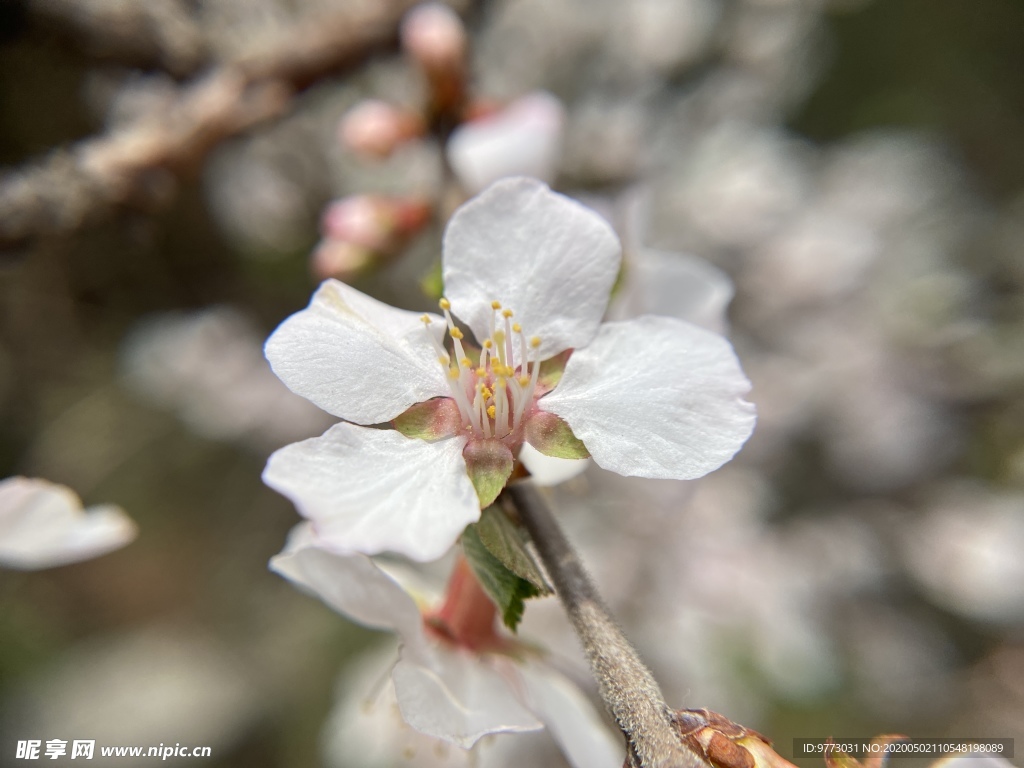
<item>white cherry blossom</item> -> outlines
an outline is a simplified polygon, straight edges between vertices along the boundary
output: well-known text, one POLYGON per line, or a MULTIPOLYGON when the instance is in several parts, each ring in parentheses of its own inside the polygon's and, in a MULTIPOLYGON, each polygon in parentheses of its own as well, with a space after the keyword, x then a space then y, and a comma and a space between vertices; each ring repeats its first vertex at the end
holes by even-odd
MULTIPOLYGON (((470 597, 463 586, 460 617, 477 609, 484 619, 466 621, 467 631, 445 623, 446 610, 420 604, 403 585, 368 556, 338 553, 315 534, 308 523, 295 527, 283 552, 271 559, 271 568, 340 613, 367 627, 395 632, 401 641, 400 656, 391 673, 397 704, 404 720, 417 731, 468 749, 486 734, 531 732, 546 727, 575 768, 619 768, 623 750, 582 693, 568 679, 545 662, 538 651, 493 631, 494 607, 478 586, 470 597)), ((469 571, 464 562, 455 564, 456 572, 461 567, 469 571)))
POLYGON ((71 489, 43 480, 12 476, 0 482, 0 566, 30 570, 47 568, 77 562, 108 553, 130 543, 138 533, 134 523, 118 506, 104 505, 83 509, 81 501, 71 489))
POLYGON ((276 374, 293 390, 344 421, 320 437, 285 447, 270 457, 264 482, 290 498, 333 547, 371 555, 391 550, 422 562, 440 557, 503 487, 525 442, 551 457, 591 457, 599 466, 625 475, 692 480, 728 462, 748 437, 754 424, 754 407, 742 399, 750 387, 727 339, 677 318, 650 316, 601 324, 622 257, 611 227, 596 214, 534 180, 519 177, 499 182, 455 212, 444 235, 443 275, 448 296, 440 302, 444 317, 392 308, 338 281, 325 281, 307 308, 284 321, 267 342, 266 354, 276 374), (479 344, 474 348, 453 317, 462 319, 479 344), (399 432, 375 428, 390 422, 399 432))

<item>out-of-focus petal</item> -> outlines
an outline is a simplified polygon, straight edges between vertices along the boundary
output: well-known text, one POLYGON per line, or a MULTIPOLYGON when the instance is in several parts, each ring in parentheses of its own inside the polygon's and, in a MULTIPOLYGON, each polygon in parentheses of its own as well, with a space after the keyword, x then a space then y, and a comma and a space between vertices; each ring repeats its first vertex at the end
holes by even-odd
POLYGON ((705 260, 685 253, 676 253, 641 247, 630 251, 625 268, 625 279, 613 305, 612 319, 625 319, 643 314, 653 314, 679 318, 718 333, 724 333, 729 328, 725 312, 734 295, 734 286, 729 276, 705 260))
POLYGON ((624 748, 620 739, 615 737, 577 687, 552 669, 523 664, 518 671, 524 685, 527 705, 544 723, 574 768, 619 768, 623 765, 624 748))
POLYGON ((395 631, 405 643, 418 647, 423 643, 422 617, 416 603, 406 590, 364 555, 345 555, 333 552, 321 546, 309 523, 302 523, 294 528, 283 551, 271 559, 270 568, 306 591, 316 596, 334 610, 367 627, 395 631))
POLYGON ((445 324, 436 315, 426 331, 420 314, 397 309, 378 301, 339 281, 327 279, 314 295, 309 307, 287 318, 266 342, 265 353, 275 373, 293 391, 338 417, 360 424, 374 424, 389 421, 414 404, 449 392, 442 367, 436 361, 437 354, 426 334, 431 331, 440 340, 445 324))
POLYGON ((404 652, 393 673, 396 694, 403 717, 412 726, 422 732, 468 748, 484 735, 495 733, 534 731, 544 727, 516 698, 508 684, 498 672, 474 654, 438 647, 427 662, 404 652))
POLYGON ((301 514, 312 521, 318 537, 331 549, 368 554, 396 552, 421 562, 438 559, 456 540, 466 525, 479 519, 479 504, 462 455, 465 438, 454 438, 431 443, 404 436, 395 431, 366 428, 344 423, 333 426, 322 436, 286 446, 272 454, 263 475, 264 482, 293 501, 301 514))
POLYGON ((80 500, 69 488, 38 479, 12 477, 0 482, 0 565, 12 568, 29 570, 47 568, 85 560, 113 551, 131 542, 137 535, 137 525, 119 508, 112 505, 94 506, 84 510, 80 500))
POLYGON ((468 192, 477 193, 501 178, 520 175, 534 177, 549 183, 554 179, 557 170, 566 110, 557 98, 546 92, 535 92, 516 100, 498 113, 465 123, 455 130, 447 145, 449 163, 468 192))
POLYGON ((736 453, 752 432, 755 420, 754 406, 741 398, 751 388, 727 339, 674 318, 648 316, 629 321, 605 324, 592 344, 572 354, 560 384, 539 402, 543 409, 561 416, 584 443, 598 465, 623 475, 672 479, 694 479, 718 468, 736 453))
POLYGON ((594 337, 608 303, 609 293, 619 270, 621 250, 613 230, 600 216, 532 179, 518 178, 500 181, 459 209, 453 216, 445 232, 443 270, 446 295, 451 300, 453 311, 470 326, 479 340, 488 337, 493 314, 491 301, 498 301, 511 310, 527 336, 540 336, 539 359, 545 359, 563 350, 585 346, 594 337))
POLYGON ((543 486, 557 485, 581 474, 590 464, 590 459, 564 459, 544 455, 527 443, 524 443, 519 454, 519 459, 530 473, 533 481, 537 484, 543 486))

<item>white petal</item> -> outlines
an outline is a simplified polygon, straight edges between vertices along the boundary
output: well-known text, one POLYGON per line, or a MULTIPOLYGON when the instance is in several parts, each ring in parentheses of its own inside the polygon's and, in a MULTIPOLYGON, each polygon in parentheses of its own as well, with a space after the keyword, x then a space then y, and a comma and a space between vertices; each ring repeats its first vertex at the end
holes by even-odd
POLYGON ((438 647, 429 662, 408 657, 405 650, 393 673, 396 694, 403 717, 413 727, 422 732, 454 743, 468 749, 482 736, 494 733, 531 731, 540 729, 542 725, 516 698, 506 681, 479 656, 470 652, 438 647))
POLYGON ((524 443, 519 454, 519 459, 530 473, 534 483, 543 486, 550 486, 559 484, 579 475, 590 465, 590 459, 565 459, 548 456, 539 452, 528 443, 524 443))
POLYGON ((562 417, 586 446, 598 466, 629 476, 675 479, 691 479, 703 476, 731 459, 752 432, 755 420, 754 406, 741 398, 751 388, 727 339, 675 318, 647 316, 629 321, 605 324, 591 346, 573 353, 557 388, 539 401, 542 408, 562 417))
POLYGON ((284 550, 270 560, 270 568, 321 600, 334 610, 367 627, 395 631, 405 643, 418 647, 423 643, 421 614, 413 598, 395 581, 364 555, 344 555, 330 551, 321 544, 313 533, 310 524, 296 525, 284 550))
POLYGON ((271 456, 262 477, 265 483, 292 500, 301 514, 313 522, 318 537, 335 550, 372 555, 388 551, 400 553, 420 562, 437 559, 452 546, 466 525, 479 519, 479 504, 462 456, 465 438, 453 438, 432 443, 404 436, 395 431, 376 429, 341 423, 328 430, 324 435, 284 447, 271 456))
POLYGON ((18 569, 41 569, 85 560, 113 551, 131 542, 137 535, 137 526, 120 508, 111 505, 95 506, 85 510, 76 494, 68 488, 44 480, 13 477, 0 482, 0 565, 18 569))
POLYGON ((600 216, 532 179, 520 178, 500 181, 456 211, 445 232, 443 267, 446 296, 451 300, 454 312, 471 327, 478 340, 488 337, 492 300, 512 309, 526 336, 540 336, 539 356, 542 360, 563 350, 585 346, 596 333, 621 263, 620 245, 612 229, 600 216))
MULTIPOLYGON (((415 403, 449 393, 444 373, 421 319, 423 314, 397 309, 376 300, 339 281, 327 280, 319 288, 308 307, 285 320, 266 342, 265 353, 275 373, 293 391, 338 417, 360 424, 374 424, 389 421, 415 403)), ((443 321, 434 314, 430 330, 440 339, 444 331, 443 321)))
POLYGON ((653 314, 679 318, 721 334, 728 329, 726 310, 734 294, 734 287, 728 275, 706 261, 690 254, 669 252, 642 247, 630 252, 627 261, 624 283, 613 304, 612 318, 625 319, 644 314, 653 314))
POLYGON ((498 179, 511 176, 531 176, 551 183, 557 170, 566 111, 559 100, 548 93, 542 91, 530 94, 511 103, 499 113, 464 123, 453 132, 446 149, 450 164, 465 188, 472 193, 477 193, 498 179))
POLYGON ((591 704, 574 684, 550 668, 524 664, 518 670, 524 685, 527 705, 543 722, 561 748, 573 768, 622 768, 625 750, 621 739, 614 735, 608 726, 604 724, 591 704))

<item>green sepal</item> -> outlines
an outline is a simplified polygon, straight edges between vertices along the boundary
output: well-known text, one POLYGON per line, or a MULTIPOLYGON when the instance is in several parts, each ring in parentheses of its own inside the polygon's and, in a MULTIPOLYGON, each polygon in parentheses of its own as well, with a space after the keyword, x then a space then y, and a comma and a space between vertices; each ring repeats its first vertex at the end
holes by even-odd
POLYGON ((498 439, 488 439, 478 440, 474 439, 468 442, 463 452, 467 467, 467 471, 479 498, 481 510, 492 504, 506 484, 514 465, 514 458, 509 448, 498 439))
POLYGON ((561 379, 568 361, 572 353, 571 349, 562 352, 548 359, 541 362, 536 391, 539 394, 543 394, 555 388, 561 379))
POLYGON ((576 437, 567 423, 557 415, 543 411, 536 411, 525 422, 525 440, 540 452, 548 456, 565 459, 584 459, 590 456, 589 452, 583 442, 576 437))
POLYGON ((415 404, 392 421, 392 426, 405 436, 431 441, 455 435, 462 430, 462 418, 457 404, 450 398, 439 397, 415 404))
POLYGON ((481 586, 498 608, 505 626, 515 632, 525 609, 525 600, 540 595, 541 591, 529 581, 520 577, 507 568, 501 561, 490 552, 480 539, 476 524, 470 524, 462 534, 463 550, 468 562, 481 586))
POLYGON ((425 296, 434 302, 438 301, 443 295, 443 277, 442 264, 440 259, 436 259, 432 264, 429 270, 420 278, 419 285, 420 289, 425 296))
POLYGON ((545 595, 552 594, 553 590, 546 581, 541 570, 527 546, 520 528, 497 506, 492 505, 484 510, 476 527, 480 541, 503 565, 519 577, 528 581, 538 590, 538 594, 545 595))

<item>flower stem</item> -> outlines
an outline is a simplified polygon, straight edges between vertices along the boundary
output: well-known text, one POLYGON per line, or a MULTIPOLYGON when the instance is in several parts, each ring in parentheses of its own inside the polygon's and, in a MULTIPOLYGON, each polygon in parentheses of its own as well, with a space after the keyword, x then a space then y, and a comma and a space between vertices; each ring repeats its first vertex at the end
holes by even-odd
POLYGON ((671 723, 668 706, 655 679, 608 611, 584 567, 541 495, 531 483, 519 483, 506 488, 505 496, 512 504, 533 541, 579 638, 599 686, 600 695, 626 737, 630 752, 626 764, 643 768, 695 768, 708 765, 683 744, 671 723))

